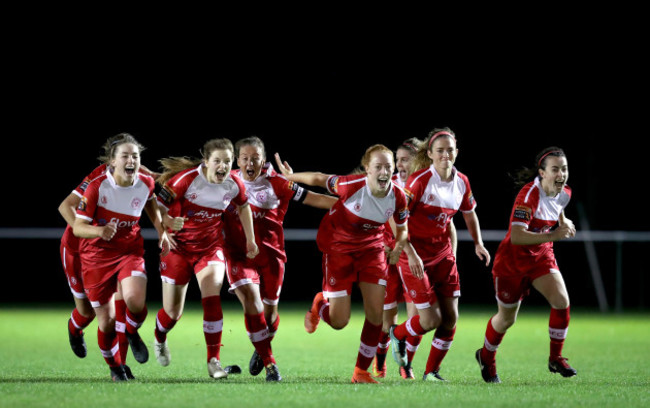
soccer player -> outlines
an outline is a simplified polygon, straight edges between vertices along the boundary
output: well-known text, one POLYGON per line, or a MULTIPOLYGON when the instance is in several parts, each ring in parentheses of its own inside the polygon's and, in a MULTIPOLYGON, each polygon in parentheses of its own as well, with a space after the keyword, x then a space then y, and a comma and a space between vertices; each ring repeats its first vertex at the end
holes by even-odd
POLYGON ((148 351, 137 331, 144 321, 147 313, 146 302, 146 273, 143 256, 144 252, 143 240, 140 232, 139 219, 144 208, 159 234, 159 246, 165 253, 169 250, 170 242, 162 224, 160 213, 155 202, 154 179, 139 172, 140 166, 140 154, 144 148, 132 135, 123 133, 108 139, 104 146, 104 154, 100 159, 110 166, 108 171, 90 181, 78 206, 73 228, 74 236, 81 238, 79 252, 81 261, 84 290, 95 312, 98 322, 98 344, 104 358, 110 368, 113 381, 128 381, 121 357, 115 327, 115 312, 111 301, 116 290, 126 303, 126 336, 136 361, 143 363, 148 360, 148 351))
POLYGON ((182 316, 189 281, 195 276, 200 290, 203 310, 203 329, 207 352, 207 366, 210 377, 217 379, 226 378, 228 374, 219 361, 223 326, 223 314, 220 294, 227 263, 224 248, 222 215, 231 202, 238 207, 239 219, 244 230, 243 250, 249 258, 255 257, 258 252, 253 230, 251 210, 247 200, 245 187, 239 178, 230 174, 233 158, 233 145, 229 139, 214 139, 206 142, 202 148, 202 160, 183 157, 168 158, 160 160, 165 170, 158 180, 162 187, 158 199, 165 225, 174 232, 174 248, 160 258, 163 306, 157 313, 156 320, 154 350, 157 361, 163 366, 170 365, 171 355, 166 336, 182 316))
POLYGON ((259 255, 252 259, 248 258, 244 252, 245 235, 235 206, 230 205, 224 215, 226 230, 226 245, 228 256, 227 276, 230 284, 230 291, 235 293, 241 302, 244 310, 245 323, 248 334, 255 347, 249 366, 250 374, 256 376, 266 367, 266 381, 280 381, 282 377, 277 369, 272 351, 271 342, 278 330, 280 319, 278 312, 278 305, 284 277, 286 259, 283 224, 290 202, 297 202, 328 210, 338 200, 334 197, 315 193, 307 190, 274 171, 270 163, 266 162, 266 153, 264 143, 258 137, 252 136, 235 142, 235 151, 239 170, 233 170, 233 175, 243 180, 249 204, 254 216, 255 239, 260 251, 259 255))
MULTIPOLYGON (((75 305, 68 323, 69 342, 72 350, 79 358, 85 358, 88 353, 83 331, 95 318, 95 312, 84 291, 79 253, 79 239, 73 235, 73 226, 77 208, 90 181, 104 173, 108 167, 105 163, 96 168, 63 200, 58 209, 61 215, 67 223, 64 233, 61 239, 60 252, 63 268, 74 299, 75 305)), ((122 329, 121 334, 118 328, 118 336, 120 340, 120 351, 127 375, 130 380, 134 378, 126 362, 126 356, 128 349, 128 342, 122 329)), ((125 311, 124 300, 120 298, 114 301, 122 306, 115 309, 120 309, 121 313, 116 312, 116 323, 125 321, 125 311)), ((140 171, 153 177, 157 175, 141 164, 140 171)), ((126 326, 122 323, 122 328, 126 326)))
POLYGON ((374 145, 366 150, 361 162, 365 174, 342 176, 313 172, 295 173, 291 174, 290 167, 276 156, 279 168, 289 180, 325 188, 340 198, 322 220, 317 234, 317 244, 323 255, 323 291, 318 293, 305 317, 305 328, 308 333, 314 333, 321 318, 334 329, 342 329, 348 324, 351 311, 351 298, 352 286, 356 282, 362 294, 366 319, 361 334, 361 341, 351 383, 377 383, 367 371, 375 355, 382 327, 382 318, 386 279, 386 255, 384 251, 383 231, 389 218, 393 218, 396 225, 396 244, 388 255, 390 263, 396 263, 402 250, 409 252, 409 259, 417 260, 407 243, 407 225, 408 213, 405 193, 391 181, 394 165, 393 151, 382 145, 374 145))
POLYGON ((453 215, 460 210, 475 244, 475 254, 489 265, 490 255, 483 245, 478 218, 475 212, 476 203, 472 194, 468 178, 454 167, 458 152, 455 135, 449 128, 432 130, 412 162, 413 172, 407 180, 406 189, 410 199, 409 240, 424 263, 425 275, 422 280, 411 271, 409 263, 403 256, 398 265, 403 282, 417 309, 418 315, 411 317, 403 323, 390 329, 393 357, 400 366, 408 366, 405 339, 409 336, 417 336, 436 329, 424 373, 423 381, 445 381, 439 374, 440 365, 452 343, 456 328, 460 287, 455 255, 451 239, 447 229, 453 215))
POLYGON ((571 190, 566 184, 569 176, 567 159, 563 150, 557 147, 549 147, 537 154, 534 169, 523 169, 516 175, 517 185, 523 185, 515 200, 511 214, 508 233, 498 247, 492 271, 498 307, 498 311, 487 323, 483 347, 475 353, 484 381, 491 383, 500 383, 496 368, 496 352, 506 332, 515 322, 522 300, 529 294, 531 286, 541 293, 551 305, 549 322, 550 352, 548 367, 551 373, 559 373, 566 378, 577 374, 562 355, 562 351, 570 319, 570 306, 568 293, 554 255, 553 242, 574 237, 576 232, 573 222, 563 215, 571 197, 571 190), (532 176, 536 176, 533 181, 528 182, 532 176))

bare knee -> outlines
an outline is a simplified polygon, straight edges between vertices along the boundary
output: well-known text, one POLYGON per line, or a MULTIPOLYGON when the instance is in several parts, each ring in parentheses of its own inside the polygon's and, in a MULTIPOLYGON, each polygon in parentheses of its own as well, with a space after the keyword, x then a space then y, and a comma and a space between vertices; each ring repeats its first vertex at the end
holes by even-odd
POLYGON ((333 329, 338 330, 340 330, 346 327, 349 322, 349 317, 345 318, 341 317, 337 318, 331 317, 330 320, 330 325, 333 329))

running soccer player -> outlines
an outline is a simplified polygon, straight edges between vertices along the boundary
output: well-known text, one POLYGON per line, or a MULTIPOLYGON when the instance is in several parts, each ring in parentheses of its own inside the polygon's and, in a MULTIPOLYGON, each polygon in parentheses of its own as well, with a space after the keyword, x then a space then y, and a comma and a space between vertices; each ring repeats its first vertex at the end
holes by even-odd
POLYGON ((559 373, 564 377, 576 376, 576 372, 562 355, 563 346, 567 335, 570 317, 570 305, 568 293, 554 255, 553 242, 574 237, 576 232, 573 222, 564 216, 564 210, 570 201, 572 190, 566 185, 569 175, 567 158, 563 150, 557 147, 548 147, 537 155, 534 169, 522 169, 516 176, 517 185, 523 185, 515 200, 511 214, 508 233, 498 247, 492 271, 498 311, 488 322, 483 345, 475 354, 484 381, 491 383, 500 383, 496 368, 496 352, 507 331, 515 322, 523 299, 529 294, 531 286, 541 293, 551 305, 549 323, 550 351, 548 366, 551 373, 559 373), (527 182, 534 176, 534 181, 527 182))

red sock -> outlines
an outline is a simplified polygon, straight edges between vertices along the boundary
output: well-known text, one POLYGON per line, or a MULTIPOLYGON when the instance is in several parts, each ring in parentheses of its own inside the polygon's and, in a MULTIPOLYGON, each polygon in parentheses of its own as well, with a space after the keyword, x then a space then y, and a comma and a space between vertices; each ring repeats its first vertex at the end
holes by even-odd
POLYGON ((220 356, 220 352, 223 324, 223 312, 222 312, 220 296, 210 296, 202 299, 203 313, 203 328, 207 351, 207 361, 209 362, 211 358, 215 357, 219 360, 220 356))
POLYGON ((268 329, 263 313, 260 313, 256 315, 249 315, 245 314, 245 320, 250 339, 258 354, 262 359, 265 366, 272 363, 275 364, 275 360, 272 354, 271 344, 269 336, 268 329))
POLYGON ((408 319, 403 323, 397 326, 394 330, 394 334, 397 339, 402 340, 409 336, 424 335, 427 331, 423 329, 419 322, 421 316, 417 315, 408 319))
POLYGON ((269 331, 269 335, 270 339, 273 339, 277 331, 279 326, 280 318, 279 314, 278 314, 276 319, 272 324, 268 326, 269 331))
POLYGON ((453 342, 453 338, 456 330, 456 328, 449 330, 439 327, 435 332, 431 347, 430 353, 426 364, 425 373, 436 372, 439 370, 442 361, 446 355, 453 342))
POLYGON ((146 305, 140 312, 134 313, 127 308, 126 309, 126 331, 131 334, 135 334, 139 328, 143 323, 148 313, 146 305))
POLYGON ((560 358, 562 354, 562 350, 567 333, 570 317, 570 307, 566 309, 557 309, 551 308, 549 323, 550 349, 550 359, 553 360, 560 358))
POLYGON ((156 316, 156 326, 154 332, 156 339, 159 343, 165 342, 167 337, 167 333, 174 327, 177 322, 177 320, 172 319, 165 311, 162 307, 158 312, 156 316))
POLYGON ((128 340, 125 334, 126 326, 126 302, 122 299, 117 299, 114 301, 115 307, 115 327, 117 334, 121 359, 123 364, 126 364, 128 349, 129 345, 128 340))
POLYGON ((422 338, 421 334, 417 336, 408 336, 406 339, 406 347, 408 362, 411 363, 418 348, 422 338))
POLYGON ((116 332, 106 333, 102 332, 98 327, 97 334, 97 339, 100 351, 105 360, 110 367, 116 367, 122 365, 123 363, 120 356, 118 342, 116 332))
POLYGON ((71 312, 71 317, 68 323, 68 328, 71 333, 75 336, 79 336, 83 334, 83 330, 93 321, 95 316, 94 314, 89 317, 83 316, 76 308, 71 312))
POLYGON ((377 346, 381 332, 382 324, 375 325, 366 319, 363 326, 359 350, 356 363, 356 367, 364 370, 368 369, 377 351, 377 346))
POLYGON ((481 350, 481 359, 483 363, 488 364, 494 364, 497 350, 505 334, 497 332, 492 325, 492 317, 488 323, 486 329, 485 336, 484 345, 481 350))
POLYGON ((382 331, 379 337, 378 347, 377 350, 377 354, 387 354, 390 344, 390 338, 389 333, 385 333, 382 331))

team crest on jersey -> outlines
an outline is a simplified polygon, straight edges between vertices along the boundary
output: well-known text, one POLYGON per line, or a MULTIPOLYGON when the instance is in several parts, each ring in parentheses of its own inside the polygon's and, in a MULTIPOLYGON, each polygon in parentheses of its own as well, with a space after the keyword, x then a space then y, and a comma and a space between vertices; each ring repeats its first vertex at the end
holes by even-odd
POLYGON ((81 200, 78 205, 77 209, 81 211, 85 211, 87 207, 87 200, 85 196, 81 198, 81 200))
POLYGON ((353 206, 354 211, 359 212, 361 211, 361 204, 359 203, 355 203, 354 208, 353 206))
POLYGON ((532 210, 531 208, 526 206, 518 205, 517 207, 516 205, 514 212, 513 217, 519 219, 526 221, 530 221, 532 214, 532 210))
POLYGON ((133 209, 137 209, 141 207, 142 201, 140 198, 136 197, 131 201, 131 206, 133 209))
POLYGON ((258 191, 255 196, 257 201, 261 203, 263 203, 267 201, 268 197, 268 195, 266 191, 258 191))
POLYGON ((106 196, 101 196, 100 199, 101 204, 105 204, 103 205, 107 204, 107 200, 106 196))
POLYGON ((394 211, 393 209, 387 209, 385 213, 385 215, 388 219, 389 218, 393 215, 394 211))
POLYGON ((427 196, 426 201, 429 202, 433 202, 435 198, 434 194, 430 193, 427 196))
POLYGON ((230 203, 231 199, 232 201, 232 196, 229 194, 225 194, 223 197, 223 203, 226 204, 230 203))

